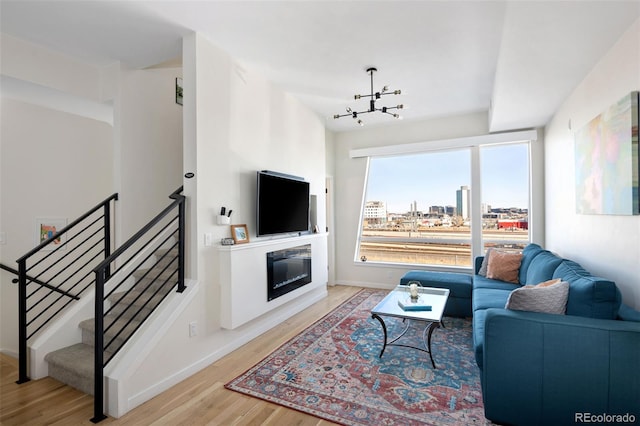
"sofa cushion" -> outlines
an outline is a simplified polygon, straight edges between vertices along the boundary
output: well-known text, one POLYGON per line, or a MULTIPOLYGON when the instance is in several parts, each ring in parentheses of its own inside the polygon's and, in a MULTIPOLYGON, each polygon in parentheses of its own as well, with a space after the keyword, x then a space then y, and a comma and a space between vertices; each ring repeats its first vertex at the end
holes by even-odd
POLYGON ((629 306, 621 303, 618 313, 618 319, 624 321, 640 322, 640 311, 635 310, 629 306))
POLYGON ((474 313, 479 309, 498 308, 504 308, 511 291, 502 289, 482 288, 476 288, 473 292, 472 305, 474 313))
POLYGON ((603 319, 616 319, 621 301, 621 295, 614 282, 603 278, 597 277, 592 275, 577 263, 570 260, 564 260, 558 267, 553 275, 554 278, 560 278, 564 281, 569 282, 570 286, 567 304, 566 314, 580 316, 603 319))
POLYGON ((490 288, 506 290, 509 292, 521 286, 518 284, 510 283, 499 280, 495 280, 477 275, 473 278, 473 288, 490 288))
POLYGON ((569 289, 569 283, 563 281, 559 281, 551 285, 545 285, 549 282, 542 283, 537 286, 527 286, 519 288, 511 292, 505 306, 506 309, 515 310, 556 314, 565 314, 569 289))
POLYGON ((519 273, 522 257, 522 253, 512 253, 493 250, 490 253, 488 263, 486 277, 492 279, 515 283, 519 283, 519 273))
POLYGON ((546 281, 554 277, 554 272, 563 259, 546 250, 544 250, 537 254, 531 261, 528 266, 525 283, 535 284, 546 281))
POLYGON ((535 283, 527 281, 527 272, 531 263, 536 256, 544 251, 540 245, 532 243, 526 246, 522 252, 523 256, 520 268, 519 278, 520 284, 535 284, 535 283))

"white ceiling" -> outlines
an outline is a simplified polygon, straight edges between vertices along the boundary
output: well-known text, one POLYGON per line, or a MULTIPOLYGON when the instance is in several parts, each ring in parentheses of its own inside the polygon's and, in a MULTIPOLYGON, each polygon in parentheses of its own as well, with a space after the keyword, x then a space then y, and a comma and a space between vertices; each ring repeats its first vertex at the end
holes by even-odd
MULTIPOLYGON (((409 120, 491 110, 490 131, 499 131, 545 125, 561 102, 640 15, 640 1, 333 1, 14 1, 0 0, 0 31, 67 54, 101 67, 119 60, 134 68, 145 68, 181 56, 181 36, 196 31, 205 34, 212 42, 228 52, 245 67, 255 70, 306 104, 326 120, 327 127, 336 131, 351 130, 357 127, 351 118, 332 119, 333 114, 344 112, 347 105, 358 111, 367 108, 367 100, 353 101, 353 94, 369 94, 369 77, 364 70, 372 65, 379 69, 373 79, 376 92, 385 85, 402 90, 402 95, 384 97, 377 106, 408 105, 401 115, 409 120)), ((395 122, 392 117, 376 113, 361 116, 366 125, 381 125, 395 122)))

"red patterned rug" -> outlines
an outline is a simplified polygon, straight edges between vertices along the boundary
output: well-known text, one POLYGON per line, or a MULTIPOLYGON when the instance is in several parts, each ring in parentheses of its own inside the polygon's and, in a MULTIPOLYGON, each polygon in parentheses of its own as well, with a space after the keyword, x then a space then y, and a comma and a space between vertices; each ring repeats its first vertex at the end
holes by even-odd
MULTIPOLYGON (((432 348, 437 369, 433 369, 427 353, 403 347, 387 347, 383 356, 379 358, 383 336, 380 322, 371 318, 370 310, 389 292, 365 289, 361 291, 279 348, 249 370, 225 385, 226 388, 297 410, 337 423, 348 425, 449 425, 492 424, 484 418, 479 371, 474 360, 472 348, 471 320, 445 317, 445 328, 436 329, 432 338, 432 348)), ((419 346, 424 324, 416 322, 403 339, 410 344, 419 346)), ((390 337, 404 329, 401 320, 386 319, 390 337)))

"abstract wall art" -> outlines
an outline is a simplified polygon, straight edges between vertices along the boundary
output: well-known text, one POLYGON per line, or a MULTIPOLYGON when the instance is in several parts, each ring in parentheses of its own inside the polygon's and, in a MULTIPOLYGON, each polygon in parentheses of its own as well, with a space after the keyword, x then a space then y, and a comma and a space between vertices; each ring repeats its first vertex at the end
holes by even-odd
POLYGON ((592 120, 575 134, 575 160, 576 210, 578 214, 633 215, 640 214, 639 180, 640 170, 639 158, 640 154, 638 135, 639 111, 639 91, 634 91, 624 97, 592 120))

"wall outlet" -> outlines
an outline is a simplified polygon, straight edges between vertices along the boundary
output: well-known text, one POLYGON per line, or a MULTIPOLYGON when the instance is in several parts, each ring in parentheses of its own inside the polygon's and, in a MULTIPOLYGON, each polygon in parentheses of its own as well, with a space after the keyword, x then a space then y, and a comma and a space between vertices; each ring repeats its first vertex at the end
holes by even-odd
POLYGON ((189 323, 189 337, 192 337, 197 336, 198 332, 197 323, 197 321, 193 321, 189 323))

